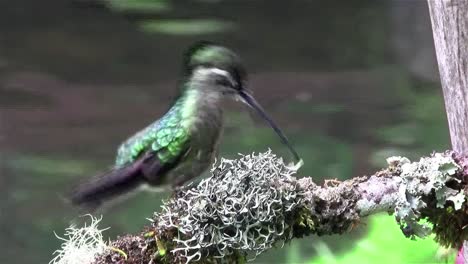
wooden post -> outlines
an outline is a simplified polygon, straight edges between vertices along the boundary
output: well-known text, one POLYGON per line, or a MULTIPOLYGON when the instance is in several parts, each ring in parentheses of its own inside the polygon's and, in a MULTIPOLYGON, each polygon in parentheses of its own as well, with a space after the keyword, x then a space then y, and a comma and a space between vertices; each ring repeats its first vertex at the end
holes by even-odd
POLYGON ((443 91, 453 150, 459 152, 468 154, 468 0, 428 0, 436 52, 443 91))
MULTIPOLYGON (((452 146, 453 150, 462 153, 468 154, 468 0, 428 0, 434 40, 445 104, 449 126, 452 146)), ((468 263, 468 241, 465 241, 457 256, 456 263, 468 263)))

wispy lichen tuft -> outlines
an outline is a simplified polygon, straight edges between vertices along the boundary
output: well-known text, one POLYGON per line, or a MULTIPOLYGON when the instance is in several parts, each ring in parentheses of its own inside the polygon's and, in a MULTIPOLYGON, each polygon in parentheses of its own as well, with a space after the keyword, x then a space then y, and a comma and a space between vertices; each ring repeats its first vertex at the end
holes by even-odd
POLYGON ((270 152, 246 155, 236 160, 223 159, 212 170, 212 176, 204 180, 197 186, 191 189, 182 190, 177 197, 164 205, 162 212, 155 216, 155 227, 161 230, 176 229, 178 234, 174 240, 176 244, 172 251, 179 259, 187 262, 199 260, 203 257, 221 258, 233 254, 236 249, 245 254, 252 252, 258 254, 270 248, 278 241, 286 241, 292 238, 292 227, 286 224, 285 219, 292 214, 300 203, 300 195, 297 190, 297 185, 292 175, 296 172, 296 168, 286 166, 281 159, 270 152))
POLYGON ((61 246, 61 249, 55 251, 54 253, 55 257, 48 264, 90 264, 94 262, 95 258, 106 250, 107 246, 103 239, 102 232, 107 229, 99 229, 98 225, 102 218, 97 218, 90 215, 91 223, 80 228, 72 225, 66 229, 63 237, 56 235, 59 239, 64 241, 61 246))

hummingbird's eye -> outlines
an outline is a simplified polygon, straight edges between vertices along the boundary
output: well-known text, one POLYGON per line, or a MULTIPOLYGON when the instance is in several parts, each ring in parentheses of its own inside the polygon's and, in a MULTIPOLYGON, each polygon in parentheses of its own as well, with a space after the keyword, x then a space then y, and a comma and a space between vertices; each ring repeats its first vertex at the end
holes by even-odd
POLYGON ((236 86, 230 81, 232 80, 230 80, 224 76, 219 76, 216 80, 216 84, 222 86, 228 87, 232 87, 236 86))

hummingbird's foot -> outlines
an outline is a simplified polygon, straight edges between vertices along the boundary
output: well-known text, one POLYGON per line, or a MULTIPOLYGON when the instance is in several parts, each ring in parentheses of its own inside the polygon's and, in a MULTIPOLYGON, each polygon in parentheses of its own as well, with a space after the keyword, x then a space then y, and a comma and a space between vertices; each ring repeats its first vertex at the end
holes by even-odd
POLYGON ((172 193, 176 196, 181 193, 185 190, 186 190, 188 186, 180 185, 173 185, 172 188, 172 193))
POLYGON ((335 178, 336 179, 329 179, 324 181, 324 186, 327 187, 334 187, 338 186, 341 182, 341 181, 335 178))

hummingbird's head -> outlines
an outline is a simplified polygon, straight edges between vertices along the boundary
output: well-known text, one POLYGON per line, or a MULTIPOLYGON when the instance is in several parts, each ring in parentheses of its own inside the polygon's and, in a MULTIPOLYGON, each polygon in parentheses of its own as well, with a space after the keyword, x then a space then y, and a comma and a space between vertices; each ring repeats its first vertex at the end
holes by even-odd
POLYGON ((246 72, 242 64, 240 59, 234 52, 227 48, 210 42, 203 41, 196 44, 189 48, 185 56, 184 69, 184 73, 190 85, 196 89, 201 90, 208 95, 218 98, 224 96, 232 97, 243 102, 253 109, 274 129, 285 145, 287 145, 296 160, 299 162, 300 158, 296 151, 291 146, 284 134, 258 103, 245 87, 246 85, 246 72))
POLYGON ((192 81, 200 83, 200 88, 209 89, 210 92, 219 93, 223 95, 236 95, 243 90, 246 79, 246 72, 239 57, 234 52, 227 48, 210 42, 202 41, 204 42, 199 42, 189 48, 185 56, 184 71, 185 75, 192 81))

